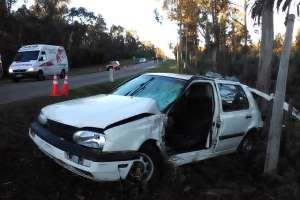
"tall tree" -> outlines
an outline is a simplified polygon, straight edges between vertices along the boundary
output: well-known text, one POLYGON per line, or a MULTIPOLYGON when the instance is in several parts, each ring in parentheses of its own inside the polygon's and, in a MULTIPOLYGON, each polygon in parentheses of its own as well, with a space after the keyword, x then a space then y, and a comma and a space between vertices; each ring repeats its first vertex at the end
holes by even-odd
POLYGON ((12 7, 17 1, 18 0, 6 0, 7 10, 9 14, 10 14, 12 7))
POLYGON ((271 74, 272 68, 271 64, 272 58, 272 53, 274 36, 273 13, 274 4, 274 0, 257 0, 252 8, 252 17, 257 19, 259 24, 262 23, 261 30, 262 28, 261 34, 262 32, 261 38, 260 53, 258 70, 257 77, 257 89, 261 90, 261 91, 269 93, 271 84, 271 74))
POLYGON ((8 12, 8 10, 6 0, 0 0, 0 17, 3 17, 7 16, 8 12))
POLYGON ((34 2, 33 10, 38 16, 42 17, 46 17, 52 19, 57 18, 61 18, 67 11, 67 5, 69 2, 69 0, 35 0, 34 2))

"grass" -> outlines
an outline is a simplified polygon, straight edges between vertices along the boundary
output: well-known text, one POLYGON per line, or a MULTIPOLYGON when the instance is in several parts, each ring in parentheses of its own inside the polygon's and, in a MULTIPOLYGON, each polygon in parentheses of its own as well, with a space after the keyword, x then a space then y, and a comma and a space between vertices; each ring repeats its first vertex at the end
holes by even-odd
POLYGON ((149 70, 151 72, 155 72, 170 73, 178 73, 178 69, 176 65, 176 62, 173 60, 168 60, 164 62, 163 63, 158 65, 159 66, 153 69, 149 70))
MULTIPOLYGON (((46 105, 70 99, 88 96, 101 93, 106 93, 126 79, 122 79, 112 83, 107 83, 86 87, 71 91, 71 96, 67 98, 58 98, 42 97, 6 105, 0 107, 0 200, 17 199, 41 199, 58 200, 62 199, 71 200, 100 199, 104 200, 123 199, 151 199, 163 200, 170 199, 175 200, 188 199, 244 200, 299 199, 300 195, 300 173, 297 173, 300 169, 300 144, 299 123, 290 123, 284 132, 283 145, 279 167, 279 175, 263 177, 260 172, 263 154, 259 154, 258 159, 253 163, 241 161, 237 155, 223 156, 179 168, 175 171, 170 169, 166 176, 154 185, 143 188, 126 188, 118 183, 98 183, 79 177, 59 166, 40 152, 28 137, 28 127, 38 114, 40 109, 46 105)), ((175 70, 173 62, 166 62, 153 71, 168 72, 175 70)))

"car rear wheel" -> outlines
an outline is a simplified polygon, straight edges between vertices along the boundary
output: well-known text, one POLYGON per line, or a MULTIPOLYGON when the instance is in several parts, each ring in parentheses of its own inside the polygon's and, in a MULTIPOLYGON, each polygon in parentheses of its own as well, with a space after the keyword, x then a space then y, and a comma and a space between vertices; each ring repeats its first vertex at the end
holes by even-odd
POLYGON ((256 136, 255 132, 249 132, 245 137, 241 143, 238 150, 239 153, 242 158, 243 159, 248 160, 248 161, 253 159, 255 157, 256 147, 256 136))
POLYGON ((65 70, 63 69, 60 74, 60 76, 59 74, 60 79, 64 79, 66 74, 65 70))

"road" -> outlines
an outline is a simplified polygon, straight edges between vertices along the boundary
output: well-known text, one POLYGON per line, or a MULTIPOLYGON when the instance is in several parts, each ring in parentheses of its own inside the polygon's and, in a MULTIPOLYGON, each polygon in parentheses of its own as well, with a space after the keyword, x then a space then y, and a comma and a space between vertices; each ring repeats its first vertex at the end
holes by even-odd
MULTIPOLYGON (((30 98, 42 96, 49 95, 51 90, 52 84, 52 80, 46 80, 41 82, 33 79, 29 79, 27 80, 21 80, 20 82, 16 83, 6 81, 0 85, 0 104, 4 104, 22 100, 30 99, 30 98)), ((78 75, 69 77, 69 85, 70 89, 74 89, 86 86, 105 82, 109 81, 109 72, 105 71, 105 72, 94 73, 90 74, 78 75)), ((155 67, 154 61, 130 66, 127 68, 123 68, 119 70, 114 73, 114 80, 118 79, 141 73, 147 71, 147 70, 155 67)))

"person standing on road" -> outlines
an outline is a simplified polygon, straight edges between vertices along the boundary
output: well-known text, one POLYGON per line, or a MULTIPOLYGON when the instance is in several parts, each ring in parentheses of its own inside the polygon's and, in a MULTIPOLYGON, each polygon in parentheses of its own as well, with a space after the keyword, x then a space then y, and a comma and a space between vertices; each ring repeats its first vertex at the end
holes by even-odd
POLYGON ((2 78, 3 74, 3 70, 2 61, 1 52, 0 55, 0 78, 2 78))

